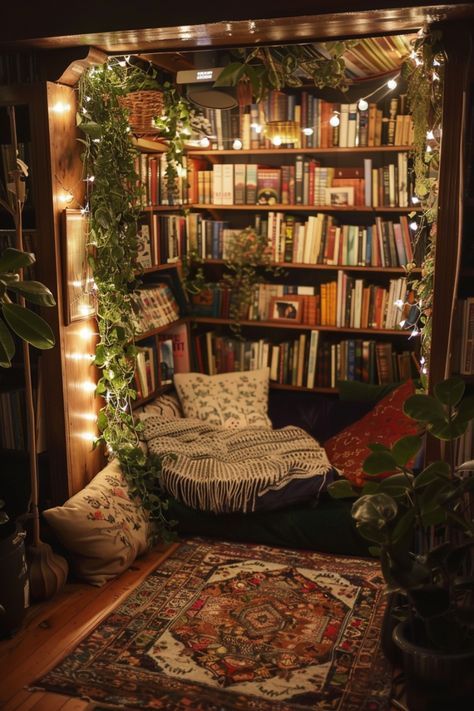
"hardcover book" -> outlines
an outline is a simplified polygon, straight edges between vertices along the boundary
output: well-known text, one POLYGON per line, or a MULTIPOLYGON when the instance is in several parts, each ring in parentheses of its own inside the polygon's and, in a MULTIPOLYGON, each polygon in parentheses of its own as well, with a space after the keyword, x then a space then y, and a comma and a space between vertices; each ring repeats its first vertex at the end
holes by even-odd
POLYGON ((266 204, 270 205, 280 203, 281 201, 281 170, 278 168, 257 168, 257 204, 266 204))

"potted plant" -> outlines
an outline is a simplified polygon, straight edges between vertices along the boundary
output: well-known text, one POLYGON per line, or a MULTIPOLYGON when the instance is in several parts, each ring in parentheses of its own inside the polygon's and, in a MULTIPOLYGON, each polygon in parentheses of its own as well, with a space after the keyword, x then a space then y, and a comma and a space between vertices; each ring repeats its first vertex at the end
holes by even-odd
POLYGON ((330 488, 332 495, 338 497, 357 496, 351 511, 359 533, 373 545, 371 552, 380 557, 382 572, 390 592, 397 594, 400 620, 393 632, 394 646, 400 650, 407 681, 407 700, 410 709, 467 708, 474 697, 474 678, 471 673, 474 660, 474 577, 473 573, 474 521, 468 498, 474 489, 473 460, 456 466, 455 441, 463 435, 474 416, 474 396, 465 397, 465 384, 461 378, 453 377, 435 386, 433 395, 415 394, 404 403, 404 413, 420 424, 420 434, 401 438, 391 448, 378 444, 368 445, 371 452, 363 466, 367 481, 361 489, 355 489, 345 479, 334 482, 330 488), (440 458, 430 462, 420 471, 415 470, 413 463, 423 446, 425 435, 439 441, 440 458))

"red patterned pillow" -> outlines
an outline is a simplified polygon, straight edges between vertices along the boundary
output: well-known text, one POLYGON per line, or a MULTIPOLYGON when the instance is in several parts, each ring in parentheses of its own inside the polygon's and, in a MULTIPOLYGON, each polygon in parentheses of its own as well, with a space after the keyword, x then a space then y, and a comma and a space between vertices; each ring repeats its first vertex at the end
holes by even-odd
POLYGON ((403 405, 406 399, 414 393, 415 389, 412 380, 408 380, 384 398, 366 415, 328 440, 324 445, 329 461, 345 477, 359 487, 364 483, 366 476, 362 469, 363 463, 369 454, 368 444, 378 443, 390 446, 402 437, 418 433, 418 426, 416 422, 408 418, 403 412, 403 405))

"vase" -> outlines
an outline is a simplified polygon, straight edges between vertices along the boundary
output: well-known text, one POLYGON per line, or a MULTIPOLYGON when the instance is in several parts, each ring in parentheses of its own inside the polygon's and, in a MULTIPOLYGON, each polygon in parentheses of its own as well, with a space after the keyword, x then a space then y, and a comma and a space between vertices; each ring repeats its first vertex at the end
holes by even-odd
POLYGON ((0 589, 0 638, 12 636, 20 627, 29 605, 29 588, 24 540, 26 535, 19 525, 12 521, 0 526, 0 578, 1 582, 0 589))
POLYGON ((410 627, 405 622, 397 624, 393 633, 393 640, 395 644, 401 651, 403 668, 406 682, 406 698, 408 709, 412 711, 446 711, 451 708, 455 711, 471 711, 474 706, 474 650, 461 653, 451 653, 434 650, 420 646, 410 640, 410 627))

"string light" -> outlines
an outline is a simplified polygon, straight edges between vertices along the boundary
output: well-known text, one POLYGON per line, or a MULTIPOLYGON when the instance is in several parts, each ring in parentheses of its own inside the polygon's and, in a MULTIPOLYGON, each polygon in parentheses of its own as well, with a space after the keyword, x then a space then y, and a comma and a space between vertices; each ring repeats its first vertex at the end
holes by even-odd
POLYGON ((88 442, 93 442, 97 439, 97 435, 91 432, 84 432, 80 433, 80 437, 84 440, 88 442))
POLYGON ((416 231, 418 229, 418 225, 416 221, 413 221, 409 223, 409 227, 412 231, 416 231))
POLYGON ((435 140, 435 138, 433 130, 428 130, 426 134, 426 139, 429 140, 435 140))
POLYGON ((70 110, 72 106, 68 103, 61 101, 57 101, 52 108, 52 110, 56 113, 61 114, 66 112, 70 110))
POLYGON ((282 143, 282 139, 281 137, 277 135, 272 138, 272 144, 277 147, 281 145, 282 143))
POLYGON ((94 333, 91 328, 87 327, 83 327, 79 332, 79 334, 78 334, 83 340, 87 340, 91 338, 94 334, 94 333))
POLYGON ((73 195, 69 190, 68 192, 64 192, 59 194, 58 197, 59 201, 64 204, 69 204, 73 199, 73 195))
POLYGON ((420 199, 416 196, 412 196, 411 198, 411 202, 414 204, 418 204, 420 203, 420 199))
POLYGON ((239 138, 235 138, 233 142, 232 147, 234 150, 238 150, 242 149, 242 142, 239 138))
POLYGON ((209 147, 210 143, 210 141, 208 137, 206 136, 202 138, 201 137, 200 143, 199 141, 201 147, 204 148, 205 148, 209 147))
POLYGON ((304 128, 303 129, 303 134, 307 136, 309 136, 313 135, 314 131, 314 129, 310 127, 306 127, 304 128))
POLYGON ((339 126, 340 122, 339 114, 336 112, 335 111, 329 120, 330 125, 334 127, 335 127, 339 126))
POLYGON ((87 380, 82 382, 81 386, 84 391, 90 393, 95 392, 96 388, 96 384, 92 381, 87 380))
POLYGON ((361 98, 358 103, 358 107, 360 111, 366 111, 368 108, 368 103, 365 98, 361 98))
POLYGON ((393 90, 397 88, 397 84, 396 80, 392 78, 387 83, 387 87, 391 90, 393 90))

